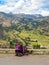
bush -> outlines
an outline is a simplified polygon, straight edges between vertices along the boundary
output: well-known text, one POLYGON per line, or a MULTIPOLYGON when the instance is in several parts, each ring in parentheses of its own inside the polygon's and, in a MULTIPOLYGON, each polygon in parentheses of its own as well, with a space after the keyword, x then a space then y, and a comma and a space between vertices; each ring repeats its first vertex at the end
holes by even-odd
POLYGON ((40 45, 38 44, 34 45, 33 44, 33 49, 40 49, 40 45))
POLYGON ((48 49, 45 47, 41 47, 41 49, 48 49))
POLYGON ((3 44, 1 48, 7 48, 4 44, 4 47, 3 44))
POLYGON ((10 42, 10 48, 15 48, 15 44, 11 41, 10 42))

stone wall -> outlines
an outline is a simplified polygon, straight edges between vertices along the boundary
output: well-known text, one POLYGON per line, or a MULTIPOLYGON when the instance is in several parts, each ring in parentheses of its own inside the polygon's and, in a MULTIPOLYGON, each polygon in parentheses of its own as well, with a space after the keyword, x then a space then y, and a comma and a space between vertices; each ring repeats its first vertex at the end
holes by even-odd
MULTIPOLYGON (((49 49, 30 49, 32 50, 28 49, 31 53, 36 55, 37 54, 49 54, 49 49)), ((0 54, 15 54, 15 49, 0 49, 0 54)))
POLYGON ((33 49, 31 50, 32 54, 36 55, 36 54, 40 55, 49 54, 49 49, 33 49))
POLYGON ((0 49, 0 54, 15 54, 15 49, 0 49))

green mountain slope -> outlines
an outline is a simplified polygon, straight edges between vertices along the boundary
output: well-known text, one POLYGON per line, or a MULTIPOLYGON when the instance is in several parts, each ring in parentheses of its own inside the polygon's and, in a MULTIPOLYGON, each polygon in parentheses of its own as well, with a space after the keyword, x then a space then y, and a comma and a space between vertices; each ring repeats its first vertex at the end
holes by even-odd
POLYGON ((47 45, 49 44, 49 16, 45 17, 42 16, 38 14, 39 15, 35 15, 23 14, 9 14, 2 12, 0 12, 0 40, 4 40, 9 41, 18 42, 18 41, 22 43, 30 43, 35 44, 33 43, 38 44, 36 43, 40 44, 47 45), (35 41, 35 42, 34 43, 34 41, 35 41), (36 42, 37 41, 39 42, 36 42))

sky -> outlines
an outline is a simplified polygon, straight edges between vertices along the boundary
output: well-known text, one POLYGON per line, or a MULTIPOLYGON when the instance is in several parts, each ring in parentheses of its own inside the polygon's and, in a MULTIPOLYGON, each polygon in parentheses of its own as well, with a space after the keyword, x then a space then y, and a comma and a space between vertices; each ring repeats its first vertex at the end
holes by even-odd
POLYGON ((49 0, 0 0, 0 12, 4 12, 9 13, 9 12, 14 14, 19 13, 32 14, 40 14, 44 16, 49 16, 49 0))

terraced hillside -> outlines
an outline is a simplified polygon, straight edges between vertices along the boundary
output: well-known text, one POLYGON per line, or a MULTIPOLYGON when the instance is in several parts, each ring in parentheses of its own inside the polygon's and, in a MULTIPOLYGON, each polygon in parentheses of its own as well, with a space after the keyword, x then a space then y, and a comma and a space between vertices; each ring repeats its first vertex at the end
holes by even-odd
POLYGON ((9 41, 16 42, 20 42, 26 44, 24 43, 38 44, 48 46, 49 44, 49 16, 43 17, 42 15, 38 14, 33 15, 25 14, 13 14, 9 13, 9 14, 2 12, 0 12, 0 41, 3 40, 9 42, 9 41), (34 43, 34 41, 35 41, 35 42, 34 43), (36 41, 37 41, 37 42, 36 43, 36 41))

